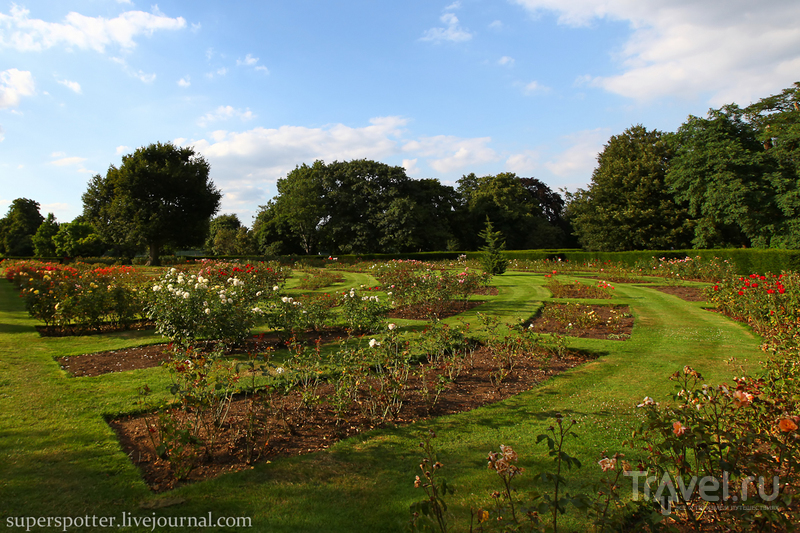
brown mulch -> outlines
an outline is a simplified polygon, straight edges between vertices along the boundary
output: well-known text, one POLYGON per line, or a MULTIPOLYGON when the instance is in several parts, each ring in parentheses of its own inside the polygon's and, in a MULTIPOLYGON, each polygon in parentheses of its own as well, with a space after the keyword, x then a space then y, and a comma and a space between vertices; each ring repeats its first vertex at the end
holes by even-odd
POLYGON ((95 376, 109 373, 126 371, 153 367, 159 365, 170 358, 170 352, 167 344, 157 344, 83 355, 64 357, 56 359, 62 369, 75 377, 95 376))
POLYGON ((655 286, 651 288, 676 296, 686 301, 694 302, 701 301, 706 301, 706 297, 704 295, 702 289, 696 287, 686 286, 655 286))
POLYGON ((591 308, 598 318, 596 326, 587 328, 571 327, 566 323, 547 317, 546 308, 567 309, 569 304, 547 303, 540 313, 533 319, 525 323, 523 327, 530 327, 536 333, 557 333, 561 335, 584 338, 607 339, 612 335, 611 340, 619 340, 628 338, 633 330, 634 319, 630 314, 630 307, 621 305, 613 306, 581 304, 581 308, 591 308), (610 326, 608 320, 617 318, 615 325, 610 326))
MULTIPOLYGON (((361 410, 352 410, 337 423, 334 411, 328 403, 322 402, 310 411, 302 408, 299 391, 285 396, 279 394, 258 396, 253 403, 249 397, 233 400, 225 422, 216 437, 216 445, 209 450, 198 450, 193 469, 181 480, 177 480, 169 461, 158 456, 151 437, 157 421, 156 414, 123 417, 109 422, 119 438, 125 452, 140 469, 145 480, 154 492, 163 492, 185 484, 211 478, 223 473, 248 468, 252 463, 316 452, 327 448, 339 440, 376 427, 380 423, 367 417, 361 410), (250 441, 251 457, 247 460, 247 433, 248 409, 254 409, 256 428, 250 441)), ((546 361, 531 357, 519 358, 511 374, 495 385, 489 376, 497 370, 497 364, 488 348, 480 348, 465 358, 466 366, 456 380, 447 384, 434 404, 436 376, 442 371, 431 367, 432 374, 428 376, 430 395, 426 404, 419 372, 422 367, 413 367, 403 397, 403 405, 399 415, 387 421, 387 425, 404 425, 428 418, 466 411, 504 399, 529 389, 550 377, 595 358, 591 353, 570 351, 561 358, 553 357, 546 361)), ((315 393, 321 398, 328 398, 332 391, 332 385, 321 384, 315 393)))
POLYGON ((477 307, 486 302, 479 300, 470 300, 468 301, 455 301, 450 303, 446 308, 440 309, 429 310, 428 306, 422 304, 411 306, 405 306, 393 309, 387 315, 388 318, 400 319, 427 320, 432 312, 441 320, 468 311, 477 307))
MULTIPOLYGON (((440 320, 468 311, 486 302, 483 300, 455 300, 450 302, 443 308, 431 308, 429 305, 421 304, 410 306, 405 306, 393 309, 387 314, 387 318, 421 320, 428 320, 432 313, 440 320)), ((494 296, 500 294, 497 287, 489 286, 480 288, 474 291, 473 294, 485 296, 489 295, 494 296)))
MULTIPOLYGON (((83 377, 94 376, 115 372, 149 368, 157 366, 171 357, 172 352, 171 343, 162 343, 96 353, 65 357, 57 359, 62 368, 75 377, 83 377)), ((226 348, 226 355, 248 353, 257 353, 271 347, 275 348, 285 346, 285 342, 275 333, 255 336, 243 343, 226 348)), ((297 340, 306 343, 313 343, 318 341, 324 343, 348 336, 346 330, 342 328, 328 328, 321 331, 310 330, 301 335, 297 340)), ((214 348, 212 343, 198 343, 200 348, 209 349, 214 348)))

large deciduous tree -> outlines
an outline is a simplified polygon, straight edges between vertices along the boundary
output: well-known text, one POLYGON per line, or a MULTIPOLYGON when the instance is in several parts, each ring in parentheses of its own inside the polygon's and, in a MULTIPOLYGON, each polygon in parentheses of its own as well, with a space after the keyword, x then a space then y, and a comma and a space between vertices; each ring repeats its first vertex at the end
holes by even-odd
POLYGON ((770 246, 782 248, 800 249, 800 82, 796 82, 793 87, 783 90, 780 94, 766 97, 744 109, 745 116, 756 129, 758 139, 762 144, 764 155, 770 167, 767 177, 773 189, 775 205, 780 212, 781 220, 775 223, 775 230, 770 239, 770 246))
POLYGON ((34 248, 34 255, 37 257, 52 257, 56 255, 56 248, 53 240, 54 236, 58 233, 60 224, 57 222, 53 213, 48 213, 47 217, 41 224, 34 235, 32 241, 34 248))
POLYGON ((487 218, 506 237, 506 244, 509 249, 527 249, 557 247, 563 244, 565 240, 564 230, 554 222, 561 220, 563 201, 559 195, 535 178, 519 178, 513 173, 499 173, 501 174, 477 177, 474 173, 463 177, 458 181, 458 191, 461 201, 461 208, 459 214, 462 244, 468 249, 477 249, 482 243, 477 237, 487 218))
POLYGON ((0 220, 0 253, 10 256, 30 256, 34 255, 33 237, 44 219, 39 211, 40 203, 26 198, 18 198, 13 201, 5 217, 0 220))
POLYGON ((773 200, 773 188, 767 177, 772 165, 764 156, 764 149, 754 126, 744 120, 744 111, 734 105, 729 105, 717 110, 710 110, 706 119, 692 116, 679 128, 675 137, 676 149, 666 180, 679 201, 686 203, 690 215, 696 220, 692 245, 699 248, 751 246, 766 247, 775 231, 775 223, 780 217, 773 200))
POLYGON ((293 253, 359 253, 425 251, 443 249, 452 237, 450 222, 455 203, 455 189, 440 184, 437 180, 411 180, 402 168, 368 160, 326 163, 317 160, 312 166, 300 165, 278 181, 278 195, 262 208, 253 227, 262 252, 270 255, 293 253))
POLYGON ((691 223, 685 207, 676 203, 665 182, 666 172, 673 153, 667 134, 655 130, 650 131, 638 124, 611 138, 599 155, 589 188, 569 195, 567 213, 581 244, 589 250, 616 251, 643 249, 665 249, 686 247, 691 238, 691 223))
POLYGON ((347 162, 335 161, 327 165, 322 173, 322 182, 326 219, 321 223, 322 237, 325 247, 335 253, 365 253, 382 251, 380 223, 394 201, 402 197, 403 187, 409 179, 403 167, 393 166, 370 160, 355 160, 347 162))
POLYGON ((133 154, 124 156, 120 168, 111 166, 105 177, 96 174, 83 196, 85 217, 101 232, 103 238, 117 244, 133 244, 148 247, 150 265, 158 265, 160 249, 165 245, 182 246, 202 245, 208 233, 210 219, 219 209, 221 193, 209 178, 210 167, 206 160, 191 148, 177 147, 170 143, 157 143, 137 149, 133 154))
POLYGON ((55 247, 55 253, 60 256, 67 257, 89 257, 102 255, 105 249, 105 244, 100 236, 92 225, 84 220, 83 217, 78 217, 69 223, 61 224, 56 235, 53 236, 52 241, 55 247))

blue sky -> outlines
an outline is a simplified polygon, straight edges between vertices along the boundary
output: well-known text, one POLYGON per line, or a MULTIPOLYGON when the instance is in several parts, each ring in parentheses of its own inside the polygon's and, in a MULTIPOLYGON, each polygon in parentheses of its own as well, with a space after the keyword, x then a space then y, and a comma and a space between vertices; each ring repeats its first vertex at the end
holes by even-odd
POLYGON ((161 1, 157 5, 130 0, 0 2, 0 217, 14 198, 31 198, 64 223, 82 212, 81 196, 91 176, 102 173, 138 147, 158 141, 192 146, 211 163, 211 178, 223 193, 221 213, 237 213, 245 225, 276 192, 275 182, 301 163, 367 158, 405 167, 412 178, 436 178, 449 185, 470 171, 482 176, 506 171, 539 178, 553 189, 587 187, 599 152, 610 137, 635 124, 674 132, 686 118, 733 101, 743 106, 800 81, 800 2, 793 0, 744 1, 688 0, 461 0, 449 3, 424 0, 161 1))

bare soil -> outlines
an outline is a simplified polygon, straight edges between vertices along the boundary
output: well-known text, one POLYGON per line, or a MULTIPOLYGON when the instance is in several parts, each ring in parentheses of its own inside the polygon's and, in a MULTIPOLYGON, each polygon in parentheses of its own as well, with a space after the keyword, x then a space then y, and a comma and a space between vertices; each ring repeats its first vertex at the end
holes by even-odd
MULTIPOLYGON (((300 391, 284 396, 277 394, 261 394, 252 398, 238 398, 232 402, 226 419, 215 436, 215 446, 199 446, 191 460, 192 470, 180 480, 175 476, 175 465, 156 452, 157 414, 130 416, 110 421, 126 453, 141 471, 144 478, 154 492, 163 492, 185 484, 211 478, 226 472, 242 470, 255 463, 324 450, 339 440, 379 426, 403 425, 434 417, 471 410, 484 405, 502 400, 531 388, 552 376, 596 358, 595 354, 571 350, 562 357, 524 357, 517 361, 512 373, 498 383, 490 378, 499 366, 487 348, 481 347, 464 359, 465 368, 454 382, 449 382, 434 401, 436 377, 442 370, 429 367, 427 400, 420 375, 423 365, 413 368, 403 395, 402 411, 384 423, 367 416, 364 410, 352 409, 338 420, 331 405, 324 401, 310 410, 302 405, 300 391)), ((315 393, 322 398, 330 397, 332 385, 322 384, 315 393)), ((176 411, 176 416, 181 417, 183 413, 176 411)))
MULTIPOLYGON (((184 448, 191 451, 179 462, 157 452, 158 414, 154 412, 124 417, 109 421, 126 453, 140 469, 145 480, 154 492, 163 492, 184 484, 211 478, 226 472, 244 469, 255 463, 324 450, 339 440, 382 425, 404 425, 428 418, 468 411, 484 405, 502 400, 531 388, 552 376, 596 358, 597 354, 569 349, 558 358, 555 351, 518 356, 511 373, 498 380, 499 359, 487 348, 479 346, 463 358, 463 369, 455 380, 446 380, 437 391, 438 376, 447 370, 441 363, 427 363, 413 366, 403 393, 402 410, 385 420, 372 416, 354 403, 349 411, 338 418, 327 399, 312 407, 303 404, 300 390, 286 395, 262 392, 255 396, 234 398, 224 422, 215 434, 212 445, 208 435, 200 435, 202 443, 184 448), (181 461, 186 468, 177 475, 181 461)), ((170 344, 158 344, 59 359, 62 367, 76 378, 157 366, 172 356, 170 344)), ((583 337, 607 338, 609 331, 603 327, 567 330, 564 324, 536 319, 532 323, 536 332, 555 332, 583 337)), ((283 342, 276 334, 258 336, 230 349, 230 353, 257 353, 283 342)), ((320 332, 310 331, 302 335, 303 342, 329 342, 348 334, 342 329, 328 329, 320 332)), ((390 318, 425 318, 425 308, 408 308, 392 314, 390 318)), ((453 302, 447 313, 456 314, 480 305, 481 301, 453 302)), ((323 382, 315 393, 320 399, 330 398, 333 386, 323 382)), ((609 308, 605 306, 592 306, 596 313, 603 315, 609 308)), ((629 334, 633 321, 632 317, 620 331, 629 334)), ((188 414, 176 409, 173 416, 179 421, 188 414)))
POLYGON ((668 294, 674 295, 686 301, 696 302, 697 301, 707 301, 702 290, 696 287, 688 286, 654 286, 652 288, 668 294))
MULTIPOLYGON (((107 373, 149 368, 159 365, 170 358, 172 354, 172 346, 169 342, 81 355, 57 358, 61 368, 75 377, 97 376, 107 373)), ((237 354, 255 353, 270 348, 284 347, 287 343, 276 333, 255 336, 243 343, 229 347, 225 350, 227 355, 237 354)), ((319 331, 310 330, 299 335, 296 340, 306 343, 314 343, 318 341, 322 343, 330 342, 347 336, 347 331, 342 328, 329 328, 319 331)), ((208 350, 213 349, 213 344, 199 342, 197 348, 208 350)))
POLYGON ((596 318, 595 323, 587 327, 581 327, 574 323, 571 327, 569 322, 565 322, 548 317, 547 308, 559 310, 564 310, 568 309, 568 304, 547 303, 540 313, 533 319, 525 323, 523 327, 529 327, 538 333, 556 333, 573 337, 603 339, 622 340, 629 338, 633 327, 634 321, 628 306, 590 305, 581 304, 582 308, 593 311, 596 318))

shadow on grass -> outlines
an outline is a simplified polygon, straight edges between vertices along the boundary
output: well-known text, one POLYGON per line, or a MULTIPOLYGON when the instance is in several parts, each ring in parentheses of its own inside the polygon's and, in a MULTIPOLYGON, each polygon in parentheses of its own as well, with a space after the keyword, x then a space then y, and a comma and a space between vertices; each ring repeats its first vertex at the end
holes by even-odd
POLYGON ((0 323, 0 334, 30 333, 36 330, 32 326, 24 325, 12 324, 0 323))

